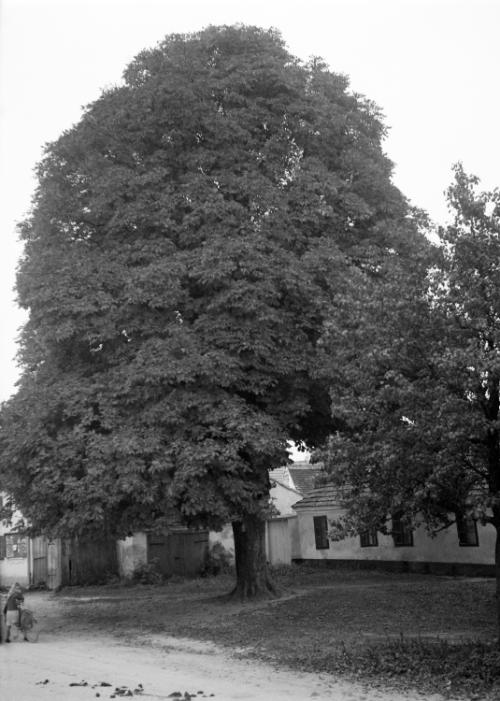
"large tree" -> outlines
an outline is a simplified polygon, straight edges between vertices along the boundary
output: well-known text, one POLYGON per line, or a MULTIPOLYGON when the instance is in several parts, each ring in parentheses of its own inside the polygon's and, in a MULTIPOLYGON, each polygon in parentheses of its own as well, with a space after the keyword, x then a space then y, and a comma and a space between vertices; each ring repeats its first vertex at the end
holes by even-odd
MULTIPOLYGON (((403 511, 409 524, 424 523, 432 533, 463 519, 474 518, 497 529, 497 542, 495 555, 500 622, 500 194, 498 190, 483 192, 478 189, 478 179, 467 174, 459 163, 455 168, 455 180, 447 192, 453 223, 438 230, 439 242, 427 264, 427 278, 415 269, 414 274, 398 282, 394 277, 394 289, 380 287, 366 307, 362 323, 351 327, 350 342, 343 346, 343 366, 337 377, 332 413, 343 423, 342 430, 331 437, 326 453, 330 478, 346 489, 346 518, 332 530, 336 536, 369 528, 390 528, 390 514, 403 511)), ((338 334, 332 326, 325 341, 330 353, 340 355, 338 334)))
POLYGON ((406 219, 408 204, 391 182, 391 164, 381 149, 385 128, 374 103, 349 92, 347 78, 333 73, 318 59, 305 64, 288 53, 278 32, 240 26, 208 28, 196 34, 169 36, 154 49, 142 52, 125 71, 123 84, 107 91, 85 110, 80 122, 48 147, 38 170, 39 183, 31 214, 20 228, 25 247, 17 282, 20 303, 30 312, 21 340, 22 376, 17 394, 2 408, 1 476, 16 502, 35 527, 61 533, 99 531, 121 536, 134 529, 166 526, 170 507, 179 509, 186 523, 214 528, 233 521, 239 596, 252 596, 271 587, 266 573, 263 534, 269 499, 268 470, 286 462, 288 439, 314 448, 333 430, 328 387, 317 370, 324 321, 353 271, 373 266, 386 256, 405 258, 417 235, 406 219))

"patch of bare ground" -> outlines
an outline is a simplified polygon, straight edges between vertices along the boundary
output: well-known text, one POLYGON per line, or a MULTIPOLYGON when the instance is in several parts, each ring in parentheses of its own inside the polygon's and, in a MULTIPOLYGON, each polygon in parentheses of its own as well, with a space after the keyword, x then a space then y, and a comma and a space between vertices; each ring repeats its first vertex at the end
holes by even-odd
POLYGON ((65 589, 56 595, 39 599, 47 630, 112 634, 127 642, 156 645, 160 639, 194 640, 220 646, 237 656, 269 662, 278 667, 319 673, 330 673, 384 688, 415 689, 423 693, 440 693, 446 698, 489 700, 500 698, 500 658, 496 645, 494 580, 378 573, 366 571, 332 571, 298 567, 276 571, 275 579, 283 595, 275 600, 243 603, 226 599, 234 581, 228 576, 191 580, 170 580, 159 586, 108 586, 65 589))

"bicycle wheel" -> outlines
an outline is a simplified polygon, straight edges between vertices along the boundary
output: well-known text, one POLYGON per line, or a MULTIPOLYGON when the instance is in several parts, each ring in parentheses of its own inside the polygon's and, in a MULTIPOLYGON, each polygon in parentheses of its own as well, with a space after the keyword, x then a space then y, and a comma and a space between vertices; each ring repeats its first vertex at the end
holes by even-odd
POLYGON ((33 643, 38 641, 39 635, 39 626, 36 620, 33 620, 31 624, 24 629, 24 636, 25 640, 33 643))

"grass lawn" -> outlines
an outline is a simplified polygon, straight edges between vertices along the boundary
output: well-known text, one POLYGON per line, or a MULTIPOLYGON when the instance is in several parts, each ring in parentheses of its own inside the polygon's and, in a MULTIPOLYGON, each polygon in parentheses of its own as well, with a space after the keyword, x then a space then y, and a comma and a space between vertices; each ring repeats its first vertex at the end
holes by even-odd
POLYGON ((152 633, 207 640, 226 646, 236 653, 303 670, 333 673, 367 681, 371 685, 402 686, 443 693, 446 697, 485 700, 500 698, 500 656, 493 642, 496 636, 494 580, 378 573, 365 571, 336 571, 292 567, 277 571, 274 577, 284 592, 282 598, 272 601, 242 604, 227 601, 223 597, 231 588, 234 579, 226 575, 189 581, 171 580, 162 585, 108 586, 64 589, 53 598, 45 628, 100 630, 129 638, 152 633))

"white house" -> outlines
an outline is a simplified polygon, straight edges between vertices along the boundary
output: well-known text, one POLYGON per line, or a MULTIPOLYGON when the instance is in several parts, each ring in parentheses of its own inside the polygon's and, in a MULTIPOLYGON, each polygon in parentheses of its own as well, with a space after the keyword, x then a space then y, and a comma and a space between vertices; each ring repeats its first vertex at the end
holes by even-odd
MULTIPOLYGON (((314 488, 315 480, 321 472, 321 466, 302 462, 296 462, 270 471, 269 475, 271 483, 270 495, 273 514, 266 522, 266 551, 268 562, 274 565, 285 564, 290 564, 292 560, 301 558, 298 535, 297 515, 292 506, 309 491, 314 488)), ((234 542, 231 524, 228 524, 221 532, 210 532, 209 537, 210 544, 221 543, 227 551, 234 555, 234 542)))
POLYGON ((339 491, 335 486, 324 486, 311 491, 293 507, 297 515, 299 550, 300 556, 293 559, 298 562, 322 563, 331 566, 381 567, 392 570, 461 575, 494 575, 495 529, 490 525, 483 525, 472 519, 466 519, 458 524, 454 524, 432 537, 421 523, 413 530, 404 526, 402 521, 394 517, 391 528, 392 535, 384 535, 379 532, 366 532, 359 536, 346 538, 340 541, 332 541, 328 536, 331 521, 339 518, 343 512, 339 491))
POLYGON ((275 514, 266 522, 266 548, 268 561, 273 565, 282 564, 290 564, 292 560, 301 558, 297 515, 293 507, 296 502, 314 488, 315 481, 321 472, 320 467, 303 462, 288 465, 272 470, 269 474, 271 482, 270 497, 275 514))
MULTIPOLYGON (((302 495, 305 495, 315 488, 316 479, 321 475, 323 471, 321 463, 313 464, 306 462, 297 462, 272 470, 269 474, 272 484, 275 483, 292 489, 302 495)), ((271 489, 271 495, 272 499, 277 501, 277 508, 292 508, 285 501, 281 502, 283 495, 271 489)))

